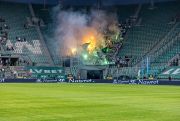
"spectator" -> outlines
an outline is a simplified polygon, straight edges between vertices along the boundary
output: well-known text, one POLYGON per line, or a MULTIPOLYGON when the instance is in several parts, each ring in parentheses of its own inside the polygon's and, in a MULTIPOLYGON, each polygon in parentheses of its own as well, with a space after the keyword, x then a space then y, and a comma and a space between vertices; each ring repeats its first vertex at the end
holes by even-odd
POLYGON ((23 41, 26 42, 26 38, 24 36, 23 41))
POLYGON ((169 79, 170 82, 171 80, 172 79, 170 75, 169 75, 168 79, 169 79))
POLYGON ((0 18, 0 22, 5 22, 5 18, 4 20, 1 16, 0 18))
POLYGON ((0 43, 1 43, 3 39, 0 35, 0 43))
POLYGON ((10 29, 8 25, 6 24, 4 24, 4 28, 6 29, 10 29))
POLYGON ((24 29, 28 29, 30 25, 28 24, 30 23, 25 23, 24 25, 24 29))
POLYGON ((22 39, 20 37, 16 37, 16 41, 21 42, 22 42, 22 39))

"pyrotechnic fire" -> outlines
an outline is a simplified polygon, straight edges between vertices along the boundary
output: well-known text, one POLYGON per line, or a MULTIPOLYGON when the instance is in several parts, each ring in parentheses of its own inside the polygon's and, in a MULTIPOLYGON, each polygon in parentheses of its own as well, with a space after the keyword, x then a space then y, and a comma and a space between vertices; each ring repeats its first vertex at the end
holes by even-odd
POLYGON ((110 56, 114 54, 110 53, 115 51, 116 47, 116 46, 112 44, 116 42, 119 42, 118 36, 119 38, 120 31, 118 27, 118 22, 116 17, 113 13, 110 18, 109 15, 104 11, 93 11, 89 14, 82 14, 81 12, 67 11, 62 11, 58 16, 58 26, 55 34, 57 39, 60 46, 60 51, 59 51, 61 56, 66 56, 66 55, 74 57, 78 57, 83 63, 92 64, 96 63, 99 64, 108 64, 109 61, 113 60, 110 56), (109 50, 114 49, 113 51, 109 50))
POLYGON ((96 38, 94 33, 96 32, 89 32, 85 33, 85 34, 82 39, 82 44, 89 43, 89 45, 87 47, 88 52, 91 53, 95 48, 96 42, 96 38))
POLYGON ((76 48, 72 48, 71 51, 72 55, 76 55, 77 53, 77 49, 76 48))

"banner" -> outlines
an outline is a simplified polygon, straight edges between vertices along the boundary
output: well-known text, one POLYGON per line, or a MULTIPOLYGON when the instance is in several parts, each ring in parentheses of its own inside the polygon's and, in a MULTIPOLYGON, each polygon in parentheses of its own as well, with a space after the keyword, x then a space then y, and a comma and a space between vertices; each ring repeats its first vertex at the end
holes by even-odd
POLYGON ((48 67, 38 66, 40 67, 32 66, 28 66, 30 67, 26 67, 26 71, 27 70, 31 73, 33 78, 53 78, 64 79, 65 77, 65 72, 63 67, 48 67))
POLYGON ((0 79, 0 83, 36 83, 38 81, 35 79, 0 79))
POLYGON ((70 80, 60 79, 0 79, 0 83, 62 83, 66 82, 67 83, 101 83, 118 84, 139 85, 180 85, 180 80, 178 81, 172 80, 174 81, 162 80, 107 80, 85 79, 78 80, 74 79, 70 80))
POLYGON ((159 78, 169 78, 169 76, 172 78, 176 79, 180 79, 180 66, 176 66, 178 67, 170 67, 166 69, 164 69, 166 70, 162 72, 159 76, 159 78))

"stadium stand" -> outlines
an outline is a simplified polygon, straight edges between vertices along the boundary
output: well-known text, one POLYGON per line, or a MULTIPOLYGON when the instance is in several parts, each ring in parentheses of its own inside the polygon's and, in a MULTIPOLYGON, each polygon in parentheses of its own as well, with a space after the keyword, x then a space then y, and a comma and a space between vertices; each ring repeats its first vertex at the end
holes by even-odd
POLYGON ((179 22, 175 24, 171 24, 172 17, 176 15, 176 14, 179 9, 180 5, 176 2, 166 2, 168 3, 164 3, 156 4, 155 10, 150 10, 147 5, 143 5, 139 15, 139 18, 141 18, 141 25, 135 26, 130 29, 127 34, 126 40, 124 41, 124 45, 121 50, 119 56, 123 57, 127 55, 132 57, 130 63, 128 65, 133 66, 142 61, 145 57, 150 56, 151 62, 151 70, 147 73, 150 74, 157 75, 161 73, 161 72, 167 65, 169 60, 174 56, 179 53, 179 22), (154 51, 156 47, 157 51, 154 51), (151 55, 148 54, 151 53, 151 55))
POLYGON ((52 6, 47 6, 47 7, 44 11, 41 5, 33 5, 33 8, 36 16, 39 18, 43 19, 43 20, 45 24, 45 26, 41 27, 41 30, 44 37, 45 41, 48 46, 48 49, 51 55, 53 60, 56 65, 60 65, 61 63, 61 59, 60 61, 59 55, 56 55, 57 51, 56 53, 57 49, 56 51, 57 48, 54 48, 53 43, 55 42, 54 37, 55 26, 53 22, 52 16, 53 8, 52 6))
POLYGON ((180 68, 180 66, 171 66, 173 67, 168 67, 164 70, 158 75, 158 78, 163 79, 168 79, 171 78, 169 79, 179 80, 180 78, 179 72, 180 68))
MULTIPOLYGON (((128 30, 126 35, 124 39, 123 47, 121 49, 119 53, 120 58, 130 57, 130 61, 128 62, 128 66, 135 66, 143 60, 147 56, 151 56, 152 58, 151 64, 151 68, 148 73, 157 77, 168 65, 169 60, 179 52, 178 37, 176 37, 179 32, 178 23, 175 24, 171 22, 174 15, 175 17, 180 6, 177 2, 166 2, 164 3, 156 3, 154 10, 149 9, 149 5, 141 5, 139 9, 140 9, 138 14, 136 17, 141 22, 132 27, 128 30), (166 50, 162 50, 163 53, 155 51, 154 50, 155 47, 159 49, 166 44, 168 40, 172 40, 173 38, 173 42, 169 44, 166 50), (158 53, 154 57, 155 52, 158 53), (151 55, 148 54, 151 52, 151 55), (157 47, 155 46, 160 45, 157 47)), ((50 44, 48 40, 52 39, 53 33, 53 20, 49 19, 50 13, 49 11, 42 11, 40 6, 34 5, 33 7, 37 16, 43 19, 47 26, 41 29, 46 38, 46 42, 50 44)), ((121 23, 125 22, 129 19, 133 18, 137 9, 137 5, 129 5, 127 6, 117 6, 116 10, 119 16, 119 22, 121 23)), ((137 76, 138 70, 141 68, 137 67, 125 67, 123 68, 111 67, 110 71, 105 73, 110 73, 115 76, 123 74, 124 75, 128 75, 132 77, 137 76)), ((53 60, 57 60, 56 64, 60 63, 59 59, 57 59, 57 55, 53 55, 53 60)), ((76 73, 77 69, 73 66, 71 73, 76 73)), ((53 53, 53 47, 49 46, 49 50, 53 53)), ((146 75, 147 77, 147 72, 143 72, 143 76, 146 75)))
MULTIPOLYGON (((1 2, 0 7, 0 16, 2 16, 5 20, 5 22, 2 22, 0 23, 1 25, 6 24, 10 27, 8 30, 8 40, 10 40, 13 46, 14 45, 19 46, 23 46, 23 44, 25 44, 29 43, 31 45, 26 45, 29 46, 34 45, 34 47, 40 47, 42 54, 37 54, 40 53, 36 50, 32 50, 35 52, 33 53, 25 48, 23 48, 23 50, 17 48, 15 52, 11 51, 12 54, 20 53, 21 54, 27 55, 30 57, 31 61, 35 63, 40 65, 44 64, 45 65, 49 64, 46 54, 44 50, 45 50, 41 43, 40 38, 36 29, 36 27, 28 27, 28 29, 25 29, 23 25, 26 23, 28 17, 31 17, 31 15, 27 4, 10 3, 6 2, 1 2), (21 40, 22 38, 22 42, 21 40), (8 8, 10 9, 7 9, 8 8)), ((4 45, 3 44, 4 51, 8 51, 6 45, 8 44, 4 45)))
MULTIPOLYGON (((154 78, 167 79, 171 77, 175 79, 180 79, 180 75, 174 75, 171 73, 164 75, 164 72, 173 68, 174 71, 178 69, 180 65, 180 32, 179 11, 180 5, 179 1, 171 1, 173 2, 156 3, 154 7, 150 8, 149 4, 131 5, 120 5, 113 8, 113 13, 114 11, 118 13, 119 27, 124 31, 121 31, 123 35, 123 42, 118 55, 121 64, 110 65, 106 67, 103 71, 104 77, 111 75, 116 78, 122 75, 128 76, 132 78, 140 78, 149 77, 151 74, 154 78), (149 59, 149 62, 146 62, 146 59, 149 59), (138 73, 140 73, 140 77, 138 77, 138 73)), ((45 8, 41 5, 36 5, 4 2, 0 2, 0 27, 1 37, 0 35, 1 45, 0 43, 1 54, 10 55, 16 56, 19 60, 18 64, 15 66, 25 66, 30 65, 39 66, 41 65, 46 66, 51 65, 62 66, 62 60, 57 53, 57 48, 54 47, 55 40, 54 36, 55 32, 55 22, 53 19, 54 14, 53 13, 56 7, 50 5, 45 8)), ((10 64, 10 67, 6 67, 1 70, 1 78, 5 72, 5 77, 9 77, 19 69, 14 68, 15 64, 10 64)), ((75 76, 79 73, 78 65, 74 65, 65 69, 66 74, 70 73, 75 76)), ((90 7, 74 7, 74 10, 86 9, 87 13, 90 7)), ((106 7, 101 9, 107 9, 106 7)))

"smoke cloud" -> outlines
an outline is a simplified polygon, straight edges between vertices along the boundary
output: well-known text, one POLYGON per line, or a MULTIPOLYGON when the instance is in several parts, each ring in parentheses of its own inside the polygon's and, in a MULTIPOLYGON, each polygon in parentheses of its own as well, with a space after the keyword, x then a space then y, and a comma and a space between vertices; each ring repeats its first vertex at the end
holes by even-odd
POLYGON ((59 47, 60 51, 59 51, 62 56, 68 55, 71 49, 73 48, 77 48, 79 45, 81 41, 81 39, 87 28, 87 16, 83 14, 77 12, 67 11, 63 11, 59 12, 57 20, 57 27, 55 33, 56 40, 58 41, 59 45, 59 47))
MULTIPOLYGON (((81 49, 83 44, 87 44, 88 46, 88 52, 90 53, 94 50, 100 48, 105 47, 107 43, 108 38, 107 40, 106 34, 110 32, 113 36, 115 33, 119 33, 118 24, 117 18, 115 14, 111 14, 107 13, 104 11, 96 10, 92 10, 87 14, 80 11, 78 11, 66 10, 66 11, 58 9, 58 13, 56 10, 56 25, 55 36, 57 51, 58 52, 60 56, 65 56, 70 55, 75 51, 81 52, 80 49, 81 49)), ((112 35, 109 39, 110 39, 114 38, 113 37, 112 35)))

